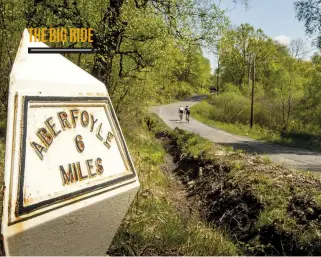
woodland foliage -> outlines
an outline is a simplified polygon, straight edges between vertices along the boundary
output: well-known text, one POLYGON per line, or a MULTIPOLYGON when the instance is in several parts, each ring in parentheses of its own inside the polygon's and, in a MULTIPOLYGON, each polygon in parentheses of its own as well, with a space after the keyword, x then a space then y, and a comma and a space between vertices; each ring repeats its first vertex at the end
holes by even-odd
POLYGON ((218 5, 220 1, 210 0, 203 1, 191 0, 88 0, 0 0, 0 70, 0 99, 1 107, 6 111, 9 80, 9 76, 22 33, 24 28, 55 27, 74 28, 94 28, 93 43, 47 43, 51 46, 76 47, 91 47, 97 49, 96 53, 91 55, 79 54, 65 54, 66 57, 90 73, 105 84, 112 99, 117 113, 123 118, 128 114, 133 115, 138 114, 152 102, 164 102, 170 99, 183 97, 208 88, 211 76, 209 60, 202 56, 202 46, 211 47, 218 42, 218 30, 222 31, 228 25, 228 19, 218 5))
POLYGON ((250 107, 253 77, 253 67, 255 62, 254 114, 254 119, 256 124, 276 131, 287 130, 318 132, 320 124, 319 77, 321 56, 317 53, 309 60, 301 58, 304 54, 305 46, 300 39, 293 40, 289 46, 285 46, 271 39, 260 29, 256 29, 249 24, 242 24, 236 27, 230 27, 222 37, 219 44, 219 53, 220 69, 213 78, 214 84, 219 73, 219 86, 221 95, 213 98, 211 102, 214 106, 212 118, 227 122, 249 124, 250 118, 250 107), (222 113, 217 115, 214 113, 222 113))

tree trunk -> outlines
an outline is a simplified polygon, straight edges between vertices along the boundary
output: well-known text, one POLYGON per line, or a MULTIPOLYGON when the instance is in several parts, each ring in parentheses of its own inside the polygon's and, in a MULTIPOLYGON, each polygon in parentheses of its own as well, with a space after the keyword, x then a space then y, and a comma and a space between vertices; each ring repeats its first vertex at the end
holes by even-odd
POLYGON ((119 51, 121 42, 121 37, 124 30, 125 24, 120 20, 121 14, 121 8, 125 0, 110 0, 109 5, 104 16, 102 20, 102 32, 99 37, 95 33, 93 39, 94 39, 93 46, 97 51, 94 60, 94 65, 92 73, 95 77, 105 83, 106 86, 110 93, 114 92, 112 77, 112 68, 113 60, 115 56, 119 51))

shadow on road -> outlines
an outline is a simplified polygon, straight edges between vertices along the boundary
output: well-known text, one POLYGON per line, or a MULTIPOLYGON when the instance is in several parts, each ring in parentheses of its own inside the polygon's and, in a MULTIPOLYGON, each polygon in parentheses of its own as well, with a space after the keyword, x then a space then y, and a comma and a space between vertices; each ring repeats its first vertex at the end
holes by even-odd
POLYGON ((287 154, 306 155, 314 155, 321 156, 321 153, 320 153, 298 148, 288 147, 275 144, 271 144, 263 142, 239 141, 241 142, 225 143, 220 143, 221 145, 229 147, 233 147, 235 149, 243 149, 249 152, 260 154, 287 154))
POLYGON ((185 101, 198 102, 203 100, 207 98, 209 96, 205 95, 195 95, 197 96, 192 96, 184 100, 185 101))
POLYGON ((175 122, 176 123, 183 124, 187 124, 187 122, 183 120, 182 121, 180 120, 169 120, 175 122))

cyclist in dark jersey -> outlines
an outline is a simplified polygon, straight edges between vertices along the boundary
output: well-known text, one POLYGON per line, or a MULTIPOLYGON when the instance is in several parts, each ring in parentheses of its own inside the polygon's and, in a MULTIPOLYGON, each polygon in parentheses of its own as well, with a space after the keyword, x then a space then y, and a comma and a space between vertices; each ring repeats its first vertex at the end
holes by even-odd
POLYGON ((190 110, 188 106, 186 106, 185 109, 185 113, 187 124, 189 122, 190 110))

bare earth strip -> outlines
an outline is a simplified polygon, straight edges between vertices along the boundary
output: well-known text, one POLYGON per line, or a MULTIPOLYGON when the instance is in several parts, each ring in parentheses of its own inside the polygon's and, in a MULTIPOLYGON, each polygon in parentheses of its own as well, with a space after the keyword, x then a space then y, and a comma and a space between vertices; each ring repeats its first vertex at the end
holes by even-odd
POLYGON ((265 154, 269 156, 272 161, 281 165, 294 169, 316 171, 321 171, 321 153, 313 152, 308 150, 277 145, 255 140, 244 136, 240 136, 228 133, 224 131, 211 127, 191 118, 189 125, 184 121, 179 121, 178 112, 179 105, 186 106, 186 105, 191 106, 205 98, 201 96, 196 96, 184 101, 160 106, 152 107, 151 111, 157 114, 169 127, 173 129, 177 127, 197 134, 216 143, 227 146, 231 146, 237 149, 243 149, 249 152, 254 152, 258 154, 265 154))

